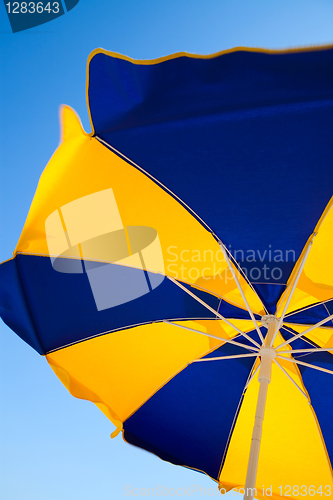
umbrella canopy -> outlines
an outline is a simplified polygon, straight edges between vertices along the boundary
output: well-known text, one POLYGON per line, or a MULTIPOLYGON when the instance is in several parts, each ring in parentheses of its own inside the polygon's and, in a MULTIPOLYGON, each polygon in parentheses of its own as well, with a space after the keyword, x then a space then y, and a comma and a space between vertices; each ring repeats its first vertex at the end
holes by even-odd
POLYGON ((89 55, 87 93, 92 133, 85 133, 75 112, 67 106, 61 108, 61 143, 42 175, 13 258, 0 265, 0 310, 3 321, 44 357, 72 395, 94 402, 123 434, 125 440, 175 464, 202 471, 218 482, 223 491, 235 487, 256 485, 256 496, 327 496, 332 486, 333 433, 330 426, 333 416, 333 261, 332 257, 333 131, 333 49, 272 52, 241 48, 210 56, 195 56, 183 53, 152 61, 137 61, 99 49, 89 55), (256 473, 264 409, 265 413, 257 480, 256 473))

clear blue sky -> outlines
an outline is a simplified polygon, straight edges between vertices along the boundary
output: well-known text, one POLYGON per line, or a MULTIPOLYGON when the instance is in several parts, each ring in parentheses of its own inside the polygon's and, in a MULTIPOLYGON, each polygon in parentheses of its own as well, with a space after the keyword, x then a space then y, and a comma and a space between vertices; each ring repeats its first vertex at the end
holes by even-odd
MULTIPOLYGON (((41 173, 59 142, 58 109, 61 103, 70 104, 80 114, 85 130, 90 131, 85 98, 86 60, 91 50, 100 47, 136 58, 153 58, 180 51, 207 54, 238 46, 273 48, 289 48, 333 43, 333 2, 328 0, 81 0, 73 10, 56 20, 28 31, 12 34, 4 5, 0 5, 0 43, 1 51, 0 84, 0 231, 0 261, 10 258, 21 231, 41 173)), ((109 436, 114 427, 93 404, 73 398, 61 384, 43 359, 2 323, 0 327, 0 498, 4 500, 107 500, 124 498, 124 485, 139 488, 156 488, 159 484, 168 488, 215 487, 215 483, 201 474, 163 462, 154 456, 124 443, 120 435, 112 441, 109 436)), ((192 498, 206 498, 202 493, 193 493, 192 498)))

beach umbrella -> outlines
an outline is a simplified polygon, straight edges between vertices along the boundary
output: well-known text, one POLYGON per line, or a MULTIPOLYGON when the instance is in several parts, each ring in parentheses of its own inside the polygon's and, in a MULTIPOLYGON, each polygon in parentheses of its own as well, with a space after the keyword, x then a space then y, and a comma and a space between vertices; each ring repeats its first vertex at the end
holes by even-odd
POLYGON ((217 481, 222 492, 238 487, 246 497, 329 497, 332 485, 333 419, 333 262, 332 258, 333 124, 333 48, 282 51, 278 52, 240 48, 206 57, 181 53, 150 61, 138 61, 99 49, 89 55, 87 77, 87 97, 92 133, 86 133, 72 108, 61 107, 61 143, 42 174, 14 256, 0 266, 0 308, 2 320, 47 360, 52 369, 73 396, 94 402, 116 427, 112 437, 122 432, 124 440, 174 464, 202 471, 217 481))

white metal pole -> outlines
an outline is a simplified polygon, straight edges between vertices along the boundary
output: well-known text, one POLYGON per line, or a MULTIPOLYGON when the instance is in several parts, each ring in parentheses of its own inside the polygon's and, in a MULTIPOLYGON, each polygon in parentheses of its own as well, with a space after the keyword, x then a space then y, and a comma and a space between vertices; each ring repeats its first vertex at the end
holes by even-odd
POLYGON ((253 500, 256 494, 256 490, 255 488, 258 464, 263 422, 267 395, 268 385, 271 379, 271 372, 272 362, 276 354, 275 349, 269 347, 273 337, 278 321, 276 317, 270 315, 265 317, 268 328, 268 331, 265 340, 265 346, 260 351, 261 362, 258 380, 260 384, 254 425, 251 444, 248 466, 245 487, 244 500, 253 500))

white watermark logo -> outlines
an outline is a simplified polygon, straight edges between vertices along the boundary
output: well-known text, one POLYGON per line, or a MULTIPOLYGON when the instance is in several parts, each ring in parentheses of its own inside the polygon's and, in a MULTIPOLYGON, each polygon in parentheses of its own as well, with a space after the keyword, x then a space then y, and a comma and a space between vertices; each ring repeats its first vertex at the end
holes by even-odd
POLYGON ((112 188, 82 197, 62 206, 50 214, 46 220, 45 226, 48 248, 53 268, 60 273, 79 274, 86 272, 96 306, 99 311, 114 307, 136 299, 148 293, 158 287, 164 279, 164 264, 162 251, 157 231, 151 227, 141 226, 124 226, 121 217, 112 188), (145 272, 152 269, 152 273, 145 272))
MULTIPOLYGON (((166 269, 167 273, 176 279, 195 281, 201 278, 205 280, 217 279, 226 284, 234 279, 227 264, 221 249, 213 251, 212 249, 192 249, 192 250, 180 248, 175 245, 170 245, 167 249, 165 261, 166 269)), ((273 250, 269 244, 268 249, 262 251, 249 249, 245 251, 239 249, 233 250, 229 245, 229 252, 239 264, 240 271, 251 281, 262 282, 280 281, 283 275, 283 268, 286 263, 295 263, 296 259, 296 252, 293 250, 281 250, 277 249, 273 250)), ((238 270, 238 279, 241 273, 238 270)))
POLYGON ((124 496, 129 497, 191 497, 194 495, 198 495, 204 497, 219 497, 227 492, 223 487, 220 491, 217 486, 208 488, 205 488, 200 485, 192 485, 188 487, 184 486, 176 488, 165 486, 167 485, 158 485, 154 487, 144 488, 133 487, 130 485, 125 485, 124 488, 124 496))

